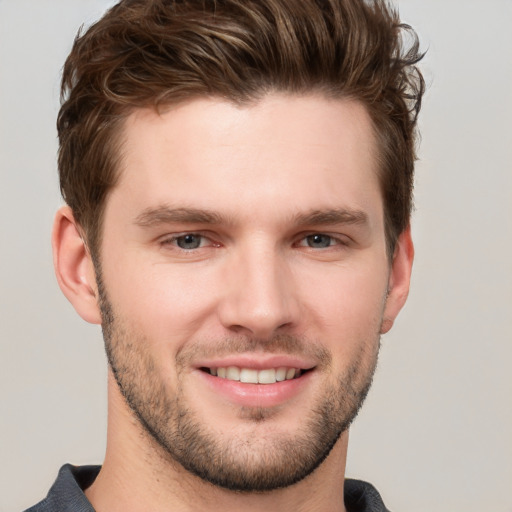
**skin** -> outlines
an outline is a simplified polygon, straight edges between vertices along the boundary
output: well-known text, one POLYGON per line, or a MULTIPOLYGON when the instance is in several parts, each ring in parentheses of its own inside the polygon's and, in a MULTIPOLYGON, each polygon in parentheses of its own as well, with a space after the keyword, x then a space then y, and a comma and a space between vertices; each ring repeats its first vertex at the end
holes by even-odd
MULTIPOLYGON (((169 399, 179 396, 196 421, 221 441, 229 431, 250 442, 250 459, 254 465, 284 436, 300 436, 306 419, 341 377, 350 375, 358 390, 371 375, 376 361, 380 334, 389 331, 407 296, 414 251, 408 229, 400 235, 393 258, 387 257, 382 200, 375 161, 375 145, 370 118, 362 105, 349 100, 329 100, 323 97, 271 94, 254 105, 239 107, 219 99, 198 99, 172 107, 161 115, 149 110, 136 111, 126 120, 121 178, 107 199, 100 258, 102 282, 116 317, 115 338, 120 358, 141 376, 141 358, 150 361, 151 375, 169 399), (271 356, 312 368, 288 394, 277 390, 273 398, 266 387, 245 397, 241 384, 225 390, 197 367, 241 359, 246 366, 265 366, 271 356), (178 247, 186 233, 200 234, 200 247, 185 250, 178 247), (300 341, 297 348, 275 342, 280 336, 300 341), (130 361, 125 340, 130 340, 135 357, 130 361), (197 217, 197 211, 212 213, 214 218, 197 217), (236 340, 242 340, 241 353, 235 353, 236 340), (328 354, 328 364, 323 364, 319 353, 328 354)), ((349 431, 343 432, 327 457, 313 473, 292 486, 261 493, 236 493, 205 482, 181 467, 141 426, 109 372, 109 418, 107 452, 102 471, 86 494, 97 511, 196 510, 200 506, 212 510, 345 510, 341 497, 349 431)), ((59 284, 80 315, 89 322, 102 323, 97 277, 89 254, 68 206, 57 213, 53 237, 55 266, 59 284)), ((243 441, 235 452, 244 454, 243 441)))

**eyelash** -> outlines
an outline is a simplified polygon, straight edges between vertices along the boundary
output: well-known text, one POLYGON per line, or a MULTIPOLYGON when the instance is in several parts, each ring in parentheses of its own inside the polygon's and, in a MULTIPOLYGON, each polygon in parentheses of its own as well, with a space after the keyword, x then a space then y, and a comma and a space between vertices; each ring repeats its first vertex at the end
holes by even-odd
POLYGON ((317 249, 326 249, 338 246, 347 246, 347 241, 342 238, 338 235, 338 236, 331 235, 327 233, 320 232, 316 232, 301 237, 299 241, 299 246, 309 248, 314 250, 317 249), (309 245, 303 245, 302 242, 308 243, 313 237, 323 237, 327 238, 329 242, 327 246, 323 247, 312 247, 309 245))
POLYGON ((165 246, 168 245, 173 245, 179 250, 186 252, 190 252, 204 247, 203 241, 210 240, 211 246, 220 246, 220 244, 211 242, 210 238, 204 234, 193 232, 185 232, 187 233, 178 234, 162 240, 161 245, 165 246), (196 237, 200 239, 198 247, 191 248, 187 248, 179 247, 178 242, 180 239, 184 239, 187 237, 196 237))
MULTIPOLYGON (((222 244, 214 242, 208 235, 196 232, 186 232, 171 236, 162 240, 161 245, 164 246, 172 245, 177 249, 186 252, 192 252, 205 247, 220 247, 222 244), (197 237, 200 239, 197 247, 186 248, 178 246, 179 240, 187 238, 185 237, 197 237), (204 241, 210 242, 205 245, 204 241)), ((348 246, 348 241, 343 237, 337 234, 337 236, 322 232, 314 232, 301 235, 293 245, 296 247, 302 247, 313 250, 327 249, 339 246, 348 246), (311 247, 308 243, 312 237, 326 237, 329 243, 324 247, 311 247)))

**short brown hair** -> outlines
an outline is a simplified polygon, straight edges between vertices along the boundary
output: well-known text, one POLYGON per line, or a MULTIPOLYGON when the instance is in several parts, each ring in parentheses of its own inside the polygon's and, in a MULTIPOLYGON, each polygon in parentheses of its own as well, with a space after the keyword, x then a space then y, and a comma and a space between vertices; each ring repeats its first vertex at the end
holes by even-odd
POLYGON ((116 183, 122 123, 130 113, 141 107, 157 108, 197 96, 218 96, 237 103, 254 101, 271 91, 297 93, 320 92, 330 97, 351 98, 364 103, 372 119, 378 145, 379 177, 384 203, 388 251, 392 254, 398 236, 409 224, 412 202, 413 175, 415 156, 415 126, 424 88, 423 78, 415 65, 421 57, 417 35, 409 26, 401 24, 395 10, 383 0, 125 0, 112 8, 83 34, 79 33, 64 67, 62 82, 62 106, 58 117, 60 186, 62 194, 84 232, 92 254, 98 253, 101 236, 102 215, 108 193, 116 183))

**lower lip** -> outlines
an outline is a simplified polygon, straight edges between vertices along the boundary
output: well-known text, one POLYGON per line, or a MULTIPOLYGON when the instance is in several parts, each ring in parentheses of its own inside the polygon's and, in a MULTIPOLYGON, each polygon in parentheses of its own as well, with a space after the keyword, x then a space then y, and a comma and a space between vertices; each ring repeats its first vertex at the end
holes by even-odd
POLYGON ((230 402, 236 405, 247 407, 274 407, 282 404, 296 397, 310 381, 313 371, 309 371, 303 374, 298 378, 283 381, 272 384, 254 384, 244 383, 214 376, 206 372, 197 370, 205 381, 209 388, 217 395, 223 396, 230 402))

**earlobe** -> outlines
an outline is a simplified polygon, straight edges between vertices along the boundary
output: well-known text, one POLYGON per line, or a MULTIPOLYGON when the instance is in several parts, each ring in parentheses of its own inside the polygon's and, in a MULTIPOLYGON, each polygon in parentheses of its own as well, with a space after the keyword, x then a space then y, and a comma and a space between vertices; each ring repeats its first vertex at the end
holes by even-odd
POLYGON ((53 258, 55 271, 58 283, 63 293, 81 317, 89 323, 101 324, 101 316, 98 304, 96 280, 92 259, 81 235, 71 210, 68 206, 63 206, 58 211, 55 218, 52 236, 53 258))
POLYGON ((388 286, 388 295, 386 301, 381 329, 381 334, 388 332, 391 328, 398 314, 404 305, 406 301, 409 291, 412 267, 414 256, 414 248, 411 236, 410 225, 401 234, 397 241, 390 271, 388 286))

